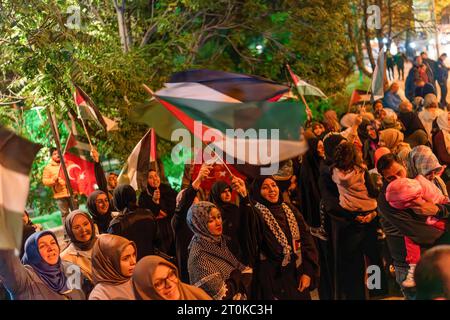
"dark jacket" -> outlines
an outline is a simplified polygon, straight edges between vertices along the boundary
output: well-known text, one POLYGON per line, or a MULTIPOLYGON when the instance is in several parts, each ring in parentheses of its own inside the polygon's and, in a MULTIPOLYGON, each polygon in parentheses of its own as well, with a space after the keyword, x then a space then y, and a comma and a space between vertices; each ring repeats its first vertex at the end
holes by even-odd
MULTIPOLYGON (((416 243, 425 248, 435 245, 445 232, 438 229, 426 223, 427 217, 418 215, 411 209, 401 210, 391 207, 387 201, 385 196, 387 185, 385 183, 378 197, 378 210, 383 219, 384 219, 388 222, 391 229, 387 232, 394 236, 407 236, 416 243)), ((440 210, 436 216, 438 218, 447 218, 450 213, 450 204, 443 205, 437 204, 440 210)))
POLYGON ((120 214, 111 221, 108 233, 121 236, 131 241, 135 242, 137 249, 137 260, 145 256, 155 254, 155 245, 157 228, 153 213, 149 210, 138 208, 132 210, 125 208, 120 214))
POLYGON ((449 69, 440 58, 437 63, 437 81, 440 83, 447 83, 448 75, 448 71, 449 69))

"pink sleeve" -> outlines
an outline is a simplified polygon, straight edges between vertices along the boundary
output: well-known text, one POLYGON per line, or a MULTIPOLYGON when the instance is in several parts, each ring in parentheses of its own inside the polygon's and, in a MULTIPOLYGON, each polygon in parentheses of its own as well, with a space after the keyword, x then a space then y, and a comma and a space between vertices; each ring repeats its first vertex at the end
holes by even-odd
POLYGON ((421 184, 423 193, 423 197, 426 201, 431 202, 435 204, 443 204, 448 202, 448 197, 444 196, 439 188, 433 183, 421 175, 419 175, 414 179, 416 180, 421 184))

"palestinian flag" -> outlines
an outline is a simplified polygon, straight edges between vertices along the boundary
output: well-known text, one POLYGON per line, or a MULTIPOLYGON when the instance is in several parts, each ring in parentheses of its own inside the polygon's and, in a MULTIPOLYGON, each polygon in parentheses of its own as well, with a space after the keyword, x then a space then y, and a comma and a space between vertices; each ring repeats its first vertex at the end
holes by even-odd
POLYGON ((19 249, 21 245, 23 226, 22 217, 24 212, 29 190, 29 174, 35 157, 41 146, 24 139, 11 132, 0 125, 0 250, 11 249, 19 249))
MULTIPOLYGON (((97 188, 94 166, 94 162, 90 155, 90 146, 86 138, 70 133, 64 153, 64 158, 71 185, 73 191, 88 196, 97 188)), ((64 180, 64 176, 61 169, 60 175, 64 180)))
POLYGON ((383 48, 381 48, 378 56, 377 63, 373 72, 372 77, 372 86, 371 84, 372 92, 372 101, 378 100, 384 97, 384 91, 385 83, 387 82, 386 71, 385 52, 384 54, 383 48))
POLYGON ((104 116, 102 116, 100 112, 88 95, 79 87, 75 85, 74 99, 77 106, 79 117, 84 120, 89 120, 93 121, 100 127, 107 131, 118 130, 118 126, 116 122, 104 116))
MULTIPOLYGON (((160 97, 188 99, 196 100, 222 102, 235 103, 258 101, 277 101, 285 94, 289 92, 289 87, 277 83, 271 80, 255 76, 218 71, 208 70, 188 70, 190 71, 181 72, 174 74, 165 85, 166 86, 162 89, 155 93, 160 97)), ((131 120, 148 125, 156 130, 160 136, 167 140, 171 140, 171 135, 173 131, 184 126, 173 115, 154 98, 150 103, 135 106, 130 116, 131 120)))
POLYGON ((352 93, 349 104, 349 107, 362 102, 370 103, 371 99, 371 93, 370 91, 368 92, 364 90, 356 89, 355 88, 352 93))
POLYGON ((231 164, 247 176, 266 175, 275 174, 272 169, 281 162, 299 156, 302 151, 302 145, 299 140, 300 128, 306 118, 305 107, 298 102, 266 102, 232 103, 198 100, 161 96, 157 94, 158 100, 197 138, 204 143, 210 143, 211 149, 220 154, 220 158, 231 164))
POLYGON ((291 77, 296 88, 298 93, 304 96, 316 96, 321 97, 326 99, 327 97, 320 89, 310 84, 305 81, 300 79, 292 70, 289 65, 286 65, 286 66, 291 77))
POLYGON ((147 181, 148 171, 153 168, 158 171, 156 147, 156 137, 154 129, 150 129, 138 143, 128 158, 126 163, 119 175, 118 180, 119 184, 129 184, 136 190, 144 190, 147 185, 147 181))

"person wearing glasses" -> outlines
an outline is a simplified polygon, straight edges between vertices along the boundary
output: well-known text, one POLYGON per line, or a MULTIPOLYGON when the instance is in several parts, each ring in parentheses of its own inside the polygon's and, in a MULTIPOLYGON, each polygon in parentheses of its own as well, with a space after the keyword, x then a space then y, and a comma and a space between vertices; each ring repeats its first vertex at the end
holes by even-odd
POLYGON ((92 217, 96 227, 99 234, 107 233, 110 223, 112 219, 111 212, 112 207, 107 195, 104 191, 100 190, 94 190, 89 196, 87 200, 87 206, 88 210, 92 217))
POLYGON ((142 258, 136 265, 132 278, 133 286, 133 290, 137 300, 213 300, 203 289, 183 283, 179 278, 178 270, 173 264, 158 256, 153 255, 142 258))

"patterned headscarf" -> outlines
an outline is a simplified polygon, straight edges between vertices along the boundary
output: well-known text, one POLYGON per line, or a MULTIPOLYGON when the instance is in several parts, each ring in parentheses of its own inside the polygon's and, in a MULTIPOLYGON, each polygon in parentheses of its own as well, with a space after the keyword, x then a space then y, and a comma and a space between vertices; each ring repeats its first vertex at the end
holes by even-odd
POLYGON ((187 224, 194 234, 194 237, 191 242, 196 238, 196 240, 202 240, 210 242, 221 242, 222 236, 216 236, 211 234, 208 229, 208 223, 210 215, 211 208, 218 208, 212 202, 202 201, 198 203, 193 205, 192 205, 188 211, 186 219, 187 219, 187 224))
POLYGON ((416 175, 421 175, 426 176, 433 171, 443 169, 437 158, 429 147, 421 145, 412 149, 409 155, 408 168, 411 178, 418 176, 416 175))

